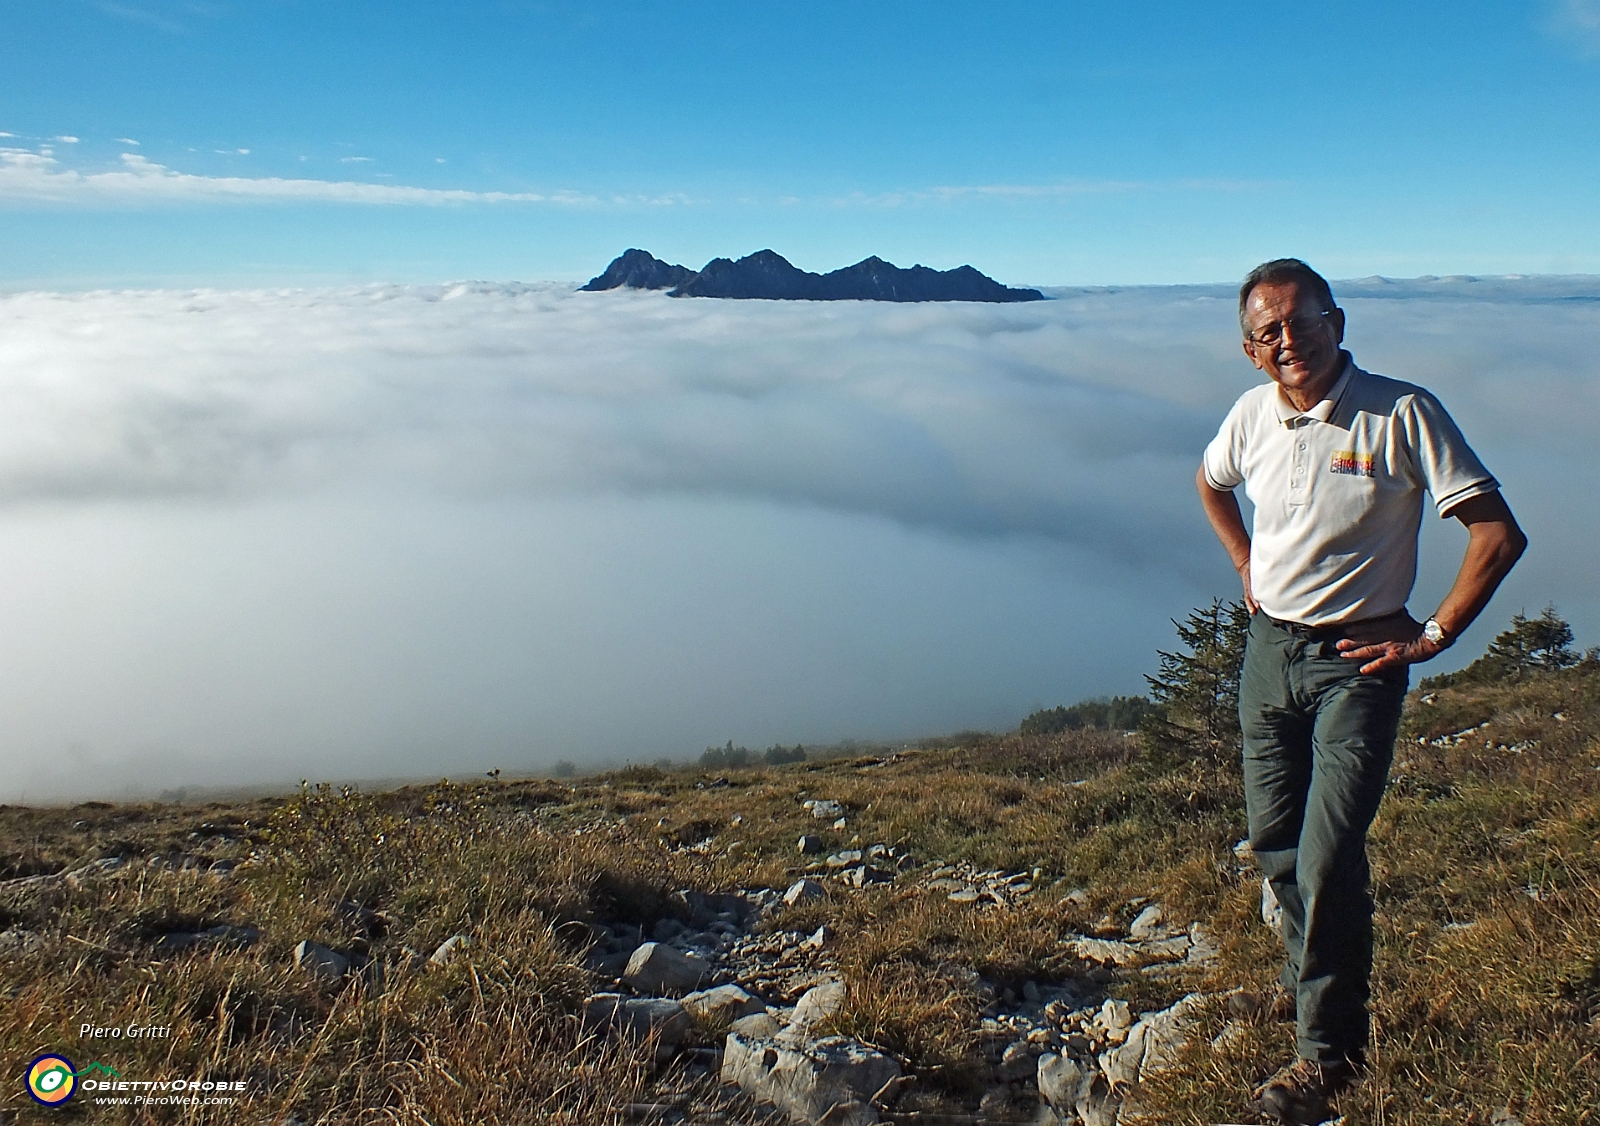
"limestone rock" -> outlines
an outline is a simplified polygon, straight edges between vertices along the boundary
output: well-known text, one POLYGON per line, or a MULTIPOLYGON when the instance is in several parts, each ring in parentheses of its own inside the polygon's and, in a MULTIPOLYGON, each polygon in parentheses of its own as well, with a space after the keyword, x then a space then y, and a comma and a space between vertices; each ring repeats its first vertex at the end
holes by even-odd
POLYGON ((226 946, 241 948, 251 945, 259 939, 261 931, 256 927, 220 924, 199 932, 170 932, 160 937, 154 945, 154 953, 161 955, 171 954, 190 949, 226 946))
POLYGON ((1204 1000, 1204 995, 1192 992, 1167 1009, 1145 1014, 1129 1031, 1126 1042, 1106 1054, 1103 1060, 1104 1071, 1115 1082, 1136 1084, 1143 1078, 1167 1069, 1176 1063, 1179 1051, 1185 1046, 1204 1000))
POLYGON ((1079 1090, 1087 1073, 1084 1067, 1070 1057, 1054 1053, 1043 1053, 1038 1058, 1036 1068, 1037 1085, 1042 1098, 1064 1118, 1076 1115, 1076 1102, 1079 1090))
POLYGON ((1268 879, 1264 877, 1262 881, 1261 914, 1263 923, 1275 931, 1281 934, 1282 924, 1282 908, 1268 879))
POLYGON ((783 897, 783 902, 787 905, 791 906, 821 898, 825 893, 823 886, 818 880, 803 878, 795 882, 788 888, 783 897))
POLYGON ((835 1036, 807 1042, 783 1043, 773 1040, 750 1039, 731 1031, 725 1042, 721 1081, 741 1087, 754 1101, 771 1104, 797 1123, 816 1124, 826 1121, 831 1126, 866 1126, 879 1120, 869 1100, 900 1075, 900 1064, 893 1058, 848 1038, 835 1036))
POLYGON ((1128 931, 1129 937, 1139 942, 1160 936, 1166 932, 1162 926, 1164 916, 1164 908, 1159 904, 1151 904, 1143 909, 1130 925, 1128 931))
POLYGON ((838 1012, 843 1006, 846 996, 846 988, 843 982, 833 981, 812 987, 798 1000, 790 1020, 790 1029, 808 1029, 838 1012))
POLYGON ((766 1005, 737 985, 729 984, 706 990, 689 993, 682 998, 682 1007, 693 1017, 701 1020, 721 1022, 734 1021, 750 1015, 766 1012, 766 1005))
POLYGON ((303 940, 294 948, 293 957, 295 965, 325 984, 339 984, 350 969, 350 960, 344 955, 310 940, 303 940))
POLYGON ((621 979, 638 992, 648 994, 682 994, 698 988, 710 974, 711 966, 702 959, 684 954, 670 946, 657 942, 648 942, 638 947, 631 956, 621 979))
POLYGON ((798 850, 801 854, 810 855, 821 853, 825 847, 821 838, 813 834, 803 834, 798 840, 798 850))
POLYGON ((0 956, 17 956, 35 952, 44 946, 44 940, 34 933, 20 928, 12 928, 0 932, 0 956))
POLYGON ((1081 1123, 1085 1126, 1115 1126, 1122 1101, 1102 1071, 1091 1062, 1085 1063, 1064 1055, 1045 1053, 1038 1058, 1037 1082, 1041 1096, 1060 1121, 1073 1124, 1081 1123))
POLYGON ((429 959, 429 964, 436 967, 442 967, 448 965, 472 946, 473 942, 470 936, 462 934, 456 934, 445 940, 433 953, 429 959))
POLYGON ((1086 961, 1098 962, 1104 965, 1126 966, 1135 964, 1139 959, 1139 949, 1132 944, 1117 940, 1100 939, 1081 936, 1070 940, 1067 944, 1072 953, 1086 961))
POLYGON ((1024 1040, 1015 1042, 1007 1046, 997 1069, 999 1077, 1008 1082, 1020 1080, 1036 1074, 1037 1070, 1037 1058, 1041 1053, 1040 1046, 1024 1040))
POLYGON ((729 1031, 737 1033, 747 1039, 769 1039, 777 1035, 782 1027, 777 1020, 770 1012, 762 1011, 736 1019, 729 1026, 729 1031))
POLYGON ((614 993, 600 993, 587 998, 583 1005, 583 1016, 586 1024, 613 1032, 636 1043, 654 1036, 659 1046, 670 1048, 680 1045, 692 1032, 693 1020, 683 1004, 678 1001, 665 998, 636 998, 614 993))
POLYGON ((1189 962, 1196 964, 1210 964, 1220 955, 1220 948, 1215 940, 1201 923, 1193 923, 1190 928, 1188 934, 1190 946, 1185 959, 1189 962))

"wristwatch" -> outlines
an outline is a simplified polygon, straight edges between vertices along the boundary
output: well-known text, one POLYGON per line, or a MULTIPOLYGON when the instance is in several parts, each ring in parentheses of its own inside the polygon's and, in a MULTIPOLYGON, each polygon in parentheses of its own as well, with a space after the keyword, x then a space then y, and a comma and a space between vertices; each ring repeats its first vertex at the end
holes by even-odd
POLYGON ((1428 641, 1436 645, 1442 645, 1445 640, 1445 633, 1443 629, 1435 619, 1431 617, 1423 625, 1422 636, 1428 641))

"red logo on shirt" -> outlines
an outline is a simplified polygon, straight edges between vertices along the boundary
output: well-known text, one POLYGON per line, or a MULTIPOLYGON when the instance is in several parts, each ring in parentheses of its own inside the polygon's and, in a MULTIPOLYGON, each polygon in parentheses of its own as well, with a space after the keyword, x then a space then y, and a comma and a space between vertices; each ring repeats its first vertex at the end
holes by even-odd
POLYGON ((1335 451, 1332 455, 1330 469, 1332 473, 1370 477, 1375 475, 1373 454, 1363 454, 1352 451, 1335 451))

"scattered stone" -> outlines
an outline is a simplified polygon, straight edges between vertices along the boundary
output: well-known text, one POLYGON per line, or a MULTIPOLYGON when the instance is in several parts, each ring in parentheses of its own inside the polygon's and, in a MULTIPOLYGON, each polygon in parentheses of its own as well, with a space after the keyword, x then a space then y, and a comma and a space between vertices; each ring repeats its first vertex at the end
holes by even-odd
POLYGON ((1212 1039, 1211 1046, 1212 1050, 1219 1053, 1225 1053, 1231 1050, 1241 1048, 1249 1042, 1250 1036, 1250 1030, 1248 1026, 1237 1021, 1229 1021, 1224 1026, 1220 1033, 1212 1039))
POLYGON ((326 984, 332 985, 340 983, 350 968, 350 959, 342 954, 322 945, 309 940, 303 940, 294 948, 293 957, 296 966, 326 984))
POLYGON ((861 888, 877 883, 890 882, 893 878, 893 874, 869 865, 862 865, 848 869, 840 876, 850 887, 861 888))
POLYGON ((1167 932, 1161 925, 1165 914, 1160 904, 1152 904, 1141 911, 1128 928, 1129 938, 1140 941, 1158 937, 1167 932))
POLYGON ((727 984, 685 995, 681 1002, 683 1009, 696 1019, 715 1022, 730 1022, 748 1016, 766 1012, 766 1005, 737 985, 727 984))
POLYGON ((998 1070, 999 1077, 1008 1082, 1019 1080, 1036 1074, 1038 1057, 1041 1053, 1040 1046, 1025 1040, 1015 1042, 1007 1046, 1002 1056, 998 1070))
POLYGON ((1126 966, 1135 964, 1139 959, 1138 948, 1126 942, 1084 937, 1080 936, 1067 941, 1068 949, 1081 959, 1106 965, 1126 966))
POLYGON ((1101 1064, 1112 1081, 1135 1085, 1143 1078, 1167 1069, 1176 1063, 1179 1052, 1187 1042, 1189 1032, 1197 1020, 1204 996, 1192 992, 1167 1009, 1146 1014, 1132 1027, 1124 1044, 1109 1053, 1101 1064))
POLYGON ((1264 877, 1262 881, 1261 916, 1263 923, 1275 931, 1281 934, 1282 922, 1282 908, 1268 879, 1264 877))
POLYGON ((821 949, 829 938, 833 937, 834 931, 824 923, 814 932, 799 944, 801 948, 811 950, 821 949))
POLYGON ((1132 1027, 1133 1021, 1129 1004, 1125 1001, 1107 998, 1103 1004, 1096 1021, 1100 1026, 1108 1031, 1126 1029, 1132 1027))
POLYGON ((154 945, 154 952, 158 955, 167 955, 198 947, 228 946, 242 948, 251 945, 260 938, 259 928, 222 924, 197 932, 172 932, 161 936, 154 945))
POLYGON ((769 1039, 777 1035, 782 1027, 778 1021, 770 1012, 762 1011, 738 1018, 729 1025, 729 1031, 737 1033, 746 1039, 769 1039))
POLYGON ((847 820, 845 817, 841 816, 832 823, 832 829, 835 831, 843 831, 847 826, 847 820))
POLYGON ((660 942, 649 942, 640 946, 632 953, 622 976, 624 982, 641 993, 656 995, 669 995, 689 992, 699 987, 710 974, 712 967, 703 959, 682 953, 672 947, 660 942))
POLYGON ((846 987, 842 981, 830 981, 807 990, 800 998, 790 1018, 790 1029, 795 1030, 807 1029, 821 1022, 841 1009, 846 997, 846 987))
POLYGON ((784 894, 783 901, 786 905, 791 906, 821 898, 825 895, 825 889, 819 881, 807 878, 802 878, 791 885, 784 894))
POLYGON ((798 838, 798 851, 805 855, 814 855, 822 852, 825 846, 821 838, 812 834, 804 834, 798 838))
POLYGON ((88 878, 115 873, 125 865, 127 858, 120 856, 109 856, 88 861, 74 869, 60 874, 59 878, 68 885, 75 888, 88 878))
POLYGON ((43 948, 45 944, 43 939, 35 933, 19 928, 11 928, 0 932, 0 957, 13 957, 33 953, 43 948))
POLYGON ((1241 989, 1227 995, 1225 1003, 1226 1010, 1231 1016, 1242 1019, 1248 1019, 1265 1010, 1268 1000, 1266 996, 1258 992, 1241 989))
POLYGON ((1068 1123, 1082 1123, 1086 1126, 1115 1126, 1121 1099, 1113 1090, 1105 1074, 1091 1063, 1087 1066, 1072 1058, 1047 1052, 1038 1059, 1037 1082, 1041 1096, 1061 1122, 1068 1123))
POLYGON ((635 998, 613 993, 600 993, 587 998, 583 1004, 584 1022, 592 1027, 606 1029, 637 1044, 653 1036, 659 1047, 667 1049, 670 1056, 688 1037, 693 1031, 693 1020, 683 1004, 675 1000, 656 997, 635 998))
POLYGON ((1042 1098, 1054 1109, 1076 1115, 1075 1105, 1078 1092, 1086 1073, 1084 1068, 1072 1058, 1054 1053, 1043 1053, 1038 1057, 1036 1067, 1036 1081, 1042 1098))
POLYGON ((724 1083, 737 1085, 756 1102, 770 1104, 798 1123, 834 1126, 867 1126, 880 1120, 870 1100, 900 1076, 900 1065, 893 1058, 848 1038, 833 1036, 810 1042, 784 1043, 777 1040, 748 1039, 731 1031, 725 1042, 721 1076, 724 1083))
POLYGON ((437 967, 447 966, 456 958, 472 947, 473 941, 470 936, 463 934, 456 934, 445 940, 432 954, 428 960, 430 965, 437 967))
POLYGON ((963 886, 947 895, 948 900, 955 903, 966 904, 977 902, 980 896, 978 890, 968 886, 963 886))
POLYGON ((1208 964, 1216 960, 1220 955, 1220 947, 1202 924, 1194 922, 1189 929, 1188 936, 1190 946, 1185 959, 1192 964, 1208 964))
POLYGON ((846 868, 860 863, 864 857, 860 849, 842 850, 844 851, 828 856, 825 862, 829 868, 837 869, 846 868))
POLYGON ((839 802, 831 800, 808 800, 803 803, 803 808, 810 812, 814 819, 825 820, 838 817, 844 813, 843 807, 839 802))

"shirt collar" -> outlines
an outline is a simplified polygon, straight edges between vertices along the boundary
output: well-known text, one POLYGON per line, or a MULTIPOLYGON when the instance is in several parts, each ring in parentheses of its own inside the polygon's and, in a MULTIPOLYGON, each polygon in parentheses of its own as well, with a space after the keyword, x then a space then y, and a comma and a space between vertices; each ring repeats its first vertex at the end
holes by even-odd
POLYGON ((1281 388, 1275 388, 1276 393, 1273 398, 1277 418, 1284 426, 1292 425, 1298 418, 1307 417, 1322 423, 1328 422, 1350 382, 1355 366, 1349 353, 1344 353, 1344 368, 1339 378, 1326 395, 1310 409, 1303 412, 1296 409, 1283 394, 1281 388))

